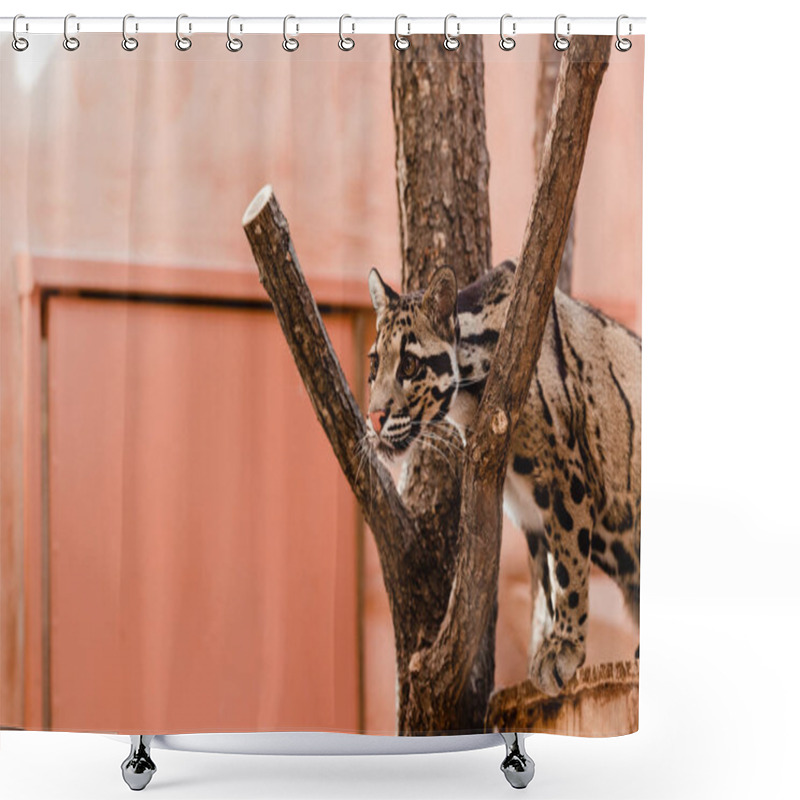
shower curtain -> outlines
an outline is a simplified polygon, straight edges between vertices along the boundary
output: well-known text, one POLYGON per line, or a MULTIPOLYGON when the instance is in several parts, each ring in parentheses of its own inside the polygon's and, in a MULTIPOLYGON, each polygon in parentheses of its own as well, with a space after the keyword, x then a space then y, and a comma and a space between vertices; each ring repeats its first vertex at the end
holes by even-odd
POLYGON ((576 36, 563 53, 545 36, 519 37, 510 51, 494 36, 463 36, 457 50, 444 49, 441 36, 411 36, 406 50, 386 36, 356 36, 349 51, 332 35, 301 36, 294 52, 276 35, 246 37, 239 51, 226 49, 224 36, 196 36, 186 51, 169 34, 142 35, 131 52, 112 34, 86 34, 71 52, 57 35, 38 35, 22 53, 2 39, 0 239, 2 411, 0 725, 24 729, 145 733, 252 731, 330 731, 389 734, 537 731, 592 736, 628 734, 638 728, 641 306, 641 130, 644 39, 622 53, 609 37, 576 36), (523 392, 509 389, 536 367, 523 392))

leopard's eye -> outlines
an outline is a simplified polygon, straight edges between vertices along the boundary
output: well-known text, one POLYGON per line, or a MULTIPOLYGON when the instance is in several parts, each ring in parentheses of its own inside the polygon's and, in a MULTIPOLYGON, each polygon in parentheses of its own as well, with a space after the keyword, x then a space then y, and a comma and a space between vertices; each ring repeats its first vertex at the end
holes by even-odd
POLYGON ((413 378, 418 371, 420 363, 419 358, 410 353, 405 353, 401 360, 399 368, 399 374, 401 378, 408 379, 413 378))
POLYGON ((369 382, 373 382, 376 378, 378 367, 378 355, 375 353, 370 353, 368 357, 369 359, 369 376, 368 378, 369 382))

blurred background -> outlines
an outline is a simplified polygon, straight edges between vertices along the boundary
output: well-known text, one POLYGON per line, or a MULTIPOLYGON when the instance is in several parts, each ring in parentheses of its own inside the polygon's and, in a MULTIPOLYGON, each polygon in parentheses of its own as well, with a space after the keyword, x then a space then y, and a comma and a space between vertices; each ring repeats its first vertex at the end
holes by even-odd
MULTIPOLYGON (((270 182, 289 221, 297 252, 351 385, 363 400, 365 356, 375 329, 365 278, 372 265, 398 287, 400 263, 388 39, 364 36, 351 54, 338 51, 335 37, 308 37, 296 54, 284 54, 278 37, 258 37, 233 56, 218 41, 198 39, 187 53, 176 52, 173 36, 151 36, 135 55, 121 50, 118 36, 92 35, 92 45, 67 54, 59 36, 43 37, 21 58, 2 48, 0 271, 0 557, 0 724, 7 727, 144 732, 329 729, 387 733, 394 731, 394 635, 374 545, 318 424, 262 289, 241 226, 241 215, 258 188, 270 182)), ((643 42, 612 59, 598 102, 575 211, 572 292, 640 332, 643 42)), ((536 95, 542 67, 555 56, 549 39, 525 38, 506 54, 487 36, 484 50, 494 262, 517 256, 535 183, 536 95)), ((525 678, 530 607, 527 550, 522 536, 508 525, 503 540, 496 684, 501 687, 525 678)), ((589 663, 631 658, 638 640, 614 585, 599 573, 592 578, 589 663)))

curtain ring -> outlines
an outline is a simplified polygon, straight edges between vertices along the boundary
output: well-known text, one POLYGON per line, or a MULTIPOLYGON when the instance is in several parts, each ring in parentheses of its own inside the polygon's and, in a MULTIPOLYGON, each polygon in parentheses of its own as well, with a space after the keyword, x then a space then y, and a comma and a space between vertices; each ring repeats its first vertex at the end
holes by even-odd
POLYGON ((127 35, 127 20, 135 18, 133 14, 127 14, 123 17, 122 26, 122 40, 121 45, 124 50, 131 52, 137 49, 139 43, 137 39, 127 35))
POLYGON ((12 46, 15 51, 22 52, 28 48, 30 42, 25 38, 19 36, 17 32, 17 24, 19 19, 25 19, 24 15, 19 14, 14 16, 12 26, 12 46))
MULTIPOLYGON (((513 50, 516 44, 515 40, 510 36, 506 36, 504 33, 504 23, 506 19, 512 18, 512 14, 503 14, 500 20, 500 39, 499 46, 501 50, 508 51, 513 50)), ((512 23, 512 33, 516 33, 516 27, 515 23, 512 23)))
MULTIPOLYGON (((568 17, 563 14, 556 15, 554 26, 554 32, 555 38, 553 44, 554 47, 557 51, 562 52, 568 49, 570 43, 568 39, 561 36, 558 30, 558 24, 560 19, 565 19, 568 17)), ((567 21, 567 35, 570 36, 570 23, 567 21)))
MULTIPOLYGON (((629 19, 628 15, 621 15, 617 18, 616 25, 616 41, 615 46, 618 51, 622 52, 626 52, 631 49, 632 43, 630 39, 620 37, 620 24, 623 19, 629 19)), ((631 27, 629 23, 629 35, 631 31, 631 27)))
MULTIPOLYGON (((74 19, 77 15, 73 14, 67 14, 64 19, 64 34, 63 47, 70 52, 77 50, 80 45, 80 42, 77 37, 70 36, 68 32, 68 23, 70 19, 74 19)), ((79 30, 79 26, 75 29, 79 30)))
MULTIPOLYGON (((354 39, 343 36, 343 24, 345 19, 353 19, 349 14, 345 14, 340 17, 339 24, 339 40, 338 45, 341 50, 345 51, 349 51, 353 49, 355 45, 354 39)), ((355 29, 354 22, 352 25, 353 33, 355 29)))
MULTIPOLYGON (((288 52, 295 52, 299 47, 299 43, 298 39, 288 36, 287 28, 289 20, 294 20, 297 18, 292 15, 288 15, 284 17, 283 30, 283 34, 284 40, 282 44, 284 50, 288 52)), ((299 26, 297 26, 297 30, 299 33, 299 26)))
MULTIPOLYGON (((402 19, 407 19, 406 15, 402 14, 395 17, 395 35, 394 46, 396 50, 401 51, 408 49, 410 47, 410 43, 409 39, 399 34, 399 21, 402 19)), ((407 24, 409 35, 410 33, 410 24, 407 24)))
MULTIPOLYGON (((180 27, 180 23, 182 19, 188 18, 188 14, 179 14, 176 19, 176 40, 175 45, 177 49, 184 52, 191 48, 192 44, 191 39, 181 34, 180 27)), ((188 29, 191 33, 191 22, 188 29)))
POLYGON ((460 23, 456 22, 456 36, 451 36, 448 31, 448 23, 450 19, 458 18, 456 14, 449 14, 445 16, 444 25, 444 37, 443 46, 447 51, 456 51, 460 45, 460 41, 457 39, 460 28, 460 23))
POLYGON ((242 40, 231 35, 231 22, 235 19, 239 19, 239 15, 229 15, 227 23, 227 37, 226 48, 231 52, 237 52, 241 50, 243 46, 242 40))

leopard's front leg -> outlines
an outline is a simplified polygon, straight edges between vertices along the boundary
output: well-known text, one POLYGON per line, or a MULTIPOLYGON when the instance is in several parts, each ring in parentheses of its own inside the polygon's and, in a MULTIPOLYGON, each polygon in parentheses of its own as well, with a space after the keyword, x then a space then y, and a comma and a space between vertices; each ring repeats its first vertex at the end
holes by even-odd
POLYGON ((544 510, 545 534, 548 547, 548 565, 553 613, 552 629, 531 657, 529 674, 533 682, 545 693, 552 696, 558 695, 585 660, 588 623, 588 587, 589 583, 591 534, 593 519, 591 504, 582 481, 576 476, 569 484, 555 483, 550 486, 548 508, 544 510))

